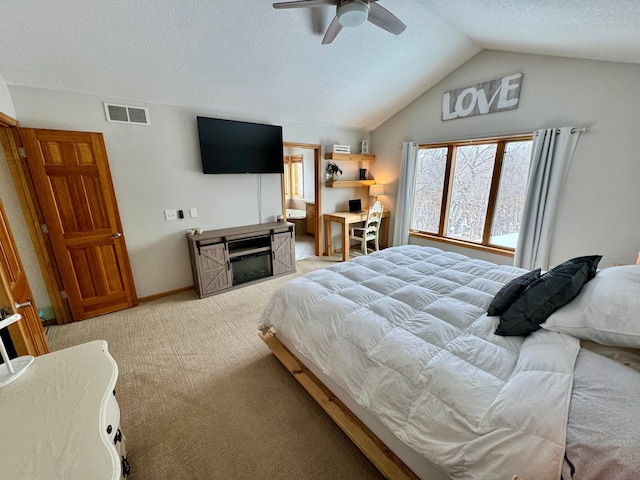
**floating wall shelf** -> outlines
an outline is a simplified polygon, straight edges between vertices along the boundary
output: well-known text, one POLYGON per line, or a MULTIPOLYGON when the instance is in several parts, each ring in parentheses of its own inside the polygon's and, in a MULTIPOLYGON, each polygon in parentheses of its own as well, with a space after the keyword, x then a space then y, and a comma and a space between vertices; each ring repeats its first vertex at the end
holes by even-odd
POLYGON ((375 184, 375 180, 359 180, 335 181, 327 178, 326 183, 326 187, 331 188, 335 188, 358 187, 366 187, 375 184))
POLYGON ((325 159, 329 160, 340 161, 371 161, 375 160, 375 155, 355 154, 335 153, 331 152, 327 152, 325 155, 325 159))

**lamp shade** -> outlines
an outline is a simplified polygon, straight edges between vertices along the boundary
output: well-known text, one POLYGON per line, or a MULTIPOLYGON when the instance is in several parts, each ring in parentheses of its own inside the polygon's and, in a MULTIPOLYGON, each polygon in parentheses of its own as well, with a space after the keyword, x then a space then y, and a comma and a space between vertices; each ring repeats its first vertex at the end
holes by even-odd
POLYGON ((381 184, 374 184, 369 187, 369 196, 376 197, 384 195, 384 186, 381 184))
POLYGON ((361 25, 366 22, 369 12, 369 7, 368 2, 358 0, 352 2, 340 4, 337 9, 337 15, 339 24, 343 27, 355 27, 361 25))

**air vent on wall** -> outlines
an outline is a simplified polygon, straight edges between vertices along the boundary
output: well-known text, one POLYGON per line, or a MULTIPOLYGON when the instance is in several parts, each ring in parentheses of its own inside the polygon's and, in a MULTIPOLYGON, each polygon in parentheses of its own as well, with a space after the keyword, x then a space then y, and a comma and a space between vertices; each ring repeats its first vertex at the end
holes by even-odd
POLYGON ((104 103, 107 122, 150 125, 149 112, 147 108, 122 105, 104 103))

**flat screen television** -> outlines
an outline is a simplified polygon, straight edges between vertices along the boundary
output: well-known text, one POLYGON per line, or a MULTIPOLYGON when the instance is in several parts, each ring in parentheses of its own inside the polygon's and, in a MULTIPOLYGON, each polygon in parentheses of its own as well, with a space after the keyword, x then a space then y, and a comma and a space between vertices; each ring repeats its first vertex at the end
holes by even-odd
POLYGON ((283 173, 283 150, 282 127, 278 126, 197 116, 197 121, 201 154, 203 173, 208 174, 258 173, 283 173))

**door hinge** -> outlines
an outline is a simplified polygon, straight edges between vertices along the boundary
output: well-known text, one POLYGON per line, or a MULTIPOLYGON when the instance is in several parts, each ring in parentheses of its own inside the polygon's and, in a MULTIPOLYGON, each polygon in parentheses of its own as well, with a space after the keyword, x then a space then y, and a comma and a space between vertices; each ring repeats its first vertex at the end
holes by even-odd
POLYGON ((26 154, 24 147, 18 147, 18 153, 21 158, 25 158, 27 157, 26 154))
POLYGON ((60 295, 62 299, 67 299, 67 295, 66 290, 65 292, 64 290, 60 292, 60 295))
POLYGON ((42 224, 40 225, 41 229, 41 230, 43 234, 47 234, 49 233, 46 224, 42 224))

